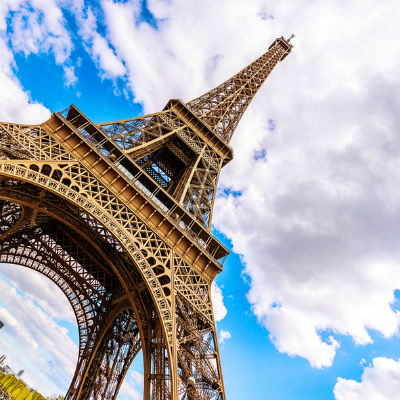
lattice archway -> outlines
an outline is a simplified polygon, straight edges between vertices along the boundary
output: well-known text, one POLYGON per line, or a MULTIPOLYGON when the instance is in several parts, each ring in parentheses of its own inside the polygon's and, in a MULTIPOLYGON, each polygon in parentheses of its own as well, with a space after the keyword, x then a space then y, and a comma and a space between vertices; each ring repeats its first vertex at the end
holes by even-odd
MULTIPOLYGON (((75 375, 67 395, 68 399, 80 398, 114 398, 129 367, 139 349, 143 347, 144 365, 148 362, 148 371, 155 369, 152 365, 154 358, 148 349, 146 358, 146 344, 150 347, 149 336, 143 342, 137 339, 138 334, 134 335, 136 339, 132 344, 133 357, 128 357, 121 370, 124 374, 114 374, 114 383, 107 385, 108 390, 95 392, 95 397, 84 381, 91 357, 104 331, 104 324, 110 325, 109 314, 120 308, 121 303, 129 312, 130 318, 136 323, 138 332, 158 330, 161 342, 166 343, 162 338, 165 334, 157 327, 148 327, 148 313, 157 313, 146 285, 132 260, 128 260, 127 253, 119 243, 101 223, 83 210, 70 203, 70 213, 67 212, 66 200, 39 187, 23 181, 14 179, 8 180, 3 178, 0 187, 0 199, 5 209, 9 211, 4 213, 4 222, 0 225, 5 227, 0 237, 1 261, 24 265, 36 270, 51 278, 65 293, 73 306, 77 319, 81 338, 86 340, 80 340, 80 354, 75 375), (107 262, 114 275, 121 277, 119 282, 113 286, 114 297, 110 298, 110 294, 101 283, 97 285, 101 293, 97 293, 91 288, 90 294, 85 297, 84 290, 75 282, 74 290, 67 282, 71 282, 71 276, 66 278, 65 272, 70 268, 64 265, 64 276, 55 273, 54 266, 45 265, 42 261, 44 252, 40 253, 37 248, 32 247, 32 239, 41 235, 40 221, 49 228, 49 220, 53 220, 53 235, 58 228, 58 233, 68 231, 71 237, 79 232, 80 239, 87 238, 96 231, 97 237, 92 237, 89 245, 105 255, 104 242, 108 242, 113 250, 114 254, 107 253, 108 258, 107 262), (102 310, 107 310, 107 316, 101 321, 87 318, 88 312, 82 311, 95 306, 99 309, 99 297, 103 298, 102 310), (123 264, 130 265, 130 277, 121 275, 123 264), (97 326, 98 340, 88 326, 97 326), (81 297, 73 295, 77 288, 81 297), (9 210, 10 204, 14 204, 14 211, 9 210), (139 319, 133 318, 136 314, 139 319)), ((48 237, 43 241, 37 240, 34 245, 45 245, 48 251, 48 237)), ((83 282, 92 281, 85 270, 83 282)), ((78 248, 80 240, 75 240, 70 248, 78 248)), ((150 378, 147 387, 147 392, 154 385, 150 378)), ((47 260, 52 259, 47 252, 47 260)), ((164 343, 165 353, 168 349, 164 343)), ((57 257, 62 257, 59 251, 57 257)))
MULTIPOLYGON (((98 334, 91 358, 85 360, 81 351, 78 352, 77 366, 76 371, 85 368, 85 361, 91 364, 87 377, 94 377, 95 379, 83 379, 82 395, 87 398, 115 399, 128 370, 141 349, 141 342, 135 314, 126 301, 115 308, 111 314, 107 313, 103 330, 98 334), (113 352, 107 352, 104 345, 111 344, 113 352), (122 341, 116 340, 123 334, 122 341), (100 357, 95 358, 98 353, 100 357)), ((86 298, 82 301, 73 301, 77 298, 71 288, 61 275, 57 274, 56 269, 43 264, 34 257, 28 256, 32 249, 19 247, 17 252, 2 252, 0 256, 0 262, 6 264, 12 264, 19 267, 28 268, 37 272, 49 279, 59 288, 68 299, 73 310, 77 321, 81 320, 78 324, 80 351, 89 343, 81 340, 92 325, 81 321, 83 312, 80 303, 90 304, 91 298, 86 298)), ((82 380, 75 380, 76 372, 66 397, 74 398, 74 384, 82 383, 82 380)))
MULTIPOLYGON (((142 276, 154 301, 157 310, 160 315, 167 342, 171 342, 172 328, 172 314, 168 297, 171 292, 171 281, 167 273, 164 285, 158 278, 157 268, 161 267, 164 271, 170 267, 170 259, 172 255, 166 245, 147 229, 143 225, 139 225, 137 218, 116 198, 82 167, 77 163, 70 162, 32 161, 5 162, 5 159, 0 165, 0 176, 12 178, 5 184, 13 185, 22 182, 26 182, 37 188, 42 189, 42 193, 51 193, 56 195, 56 200, 62 199, 86 213, 96 223, 101 226, 104 235, 113 236, 113 241, 119 249, 123 249, 126 255, 142 276), (159 246, 159 260, 154 260, 154 253, 150 255, 146 245, 150 241, 159 246)), ((48 202, 42 210, 54 218, 60 218, 59 214, 63 210, 48 202)), ((25 206, 39 208, 44 204, 43 199, 26 198, 25 206)), ((121 271, 115 270, 114 272, 119 275, 122 285, 126 284, 126 280, 121 277, 121 271)), ((24 193, 19 192, 17 196, 21 199, 17 203, 23 202, 24 193)), ((63 219, 66 224, 71 223, 67 219, 63 219)))

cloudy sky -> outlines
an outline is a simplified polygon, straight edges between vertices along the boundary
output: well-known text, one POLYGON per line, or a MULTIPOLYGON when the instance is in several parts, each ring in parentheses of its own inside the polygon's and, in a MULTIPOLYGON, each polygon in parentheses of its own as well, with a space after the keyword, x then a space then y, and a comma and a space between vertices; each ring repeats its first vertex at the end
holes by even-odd
MULTIPOLYGON (((217 0, 88 1, 80 0, 1 0, 0 7, 0 120, 29 123, 40 122, 73 103, 95 122, 123 119, 160 110, 171 97, 189 101, 223 81, 264 52, 277 36, 295 34, 293 51, 272 73, 245 114, 231 142, 235 152, 235 159, 223 169, 213 222, 216 236, 233 251, 213 289, 227 399, 255 398, 281 400, 394 400, 400 391, 400 189, 400 90, 399 1, 345 0, 217 0)), ((56 287, 36 274, 14 266, 0 265, 0 317, 7 325, 0 333, 0 350, 14 369, 25 369, 26 381, 46 394, 65 391, 73 373, 77 350, 77 332, 72 311, 56 287)), ((129 373, 119 399, 140 399, 142 368, 139 358, 129 373)))

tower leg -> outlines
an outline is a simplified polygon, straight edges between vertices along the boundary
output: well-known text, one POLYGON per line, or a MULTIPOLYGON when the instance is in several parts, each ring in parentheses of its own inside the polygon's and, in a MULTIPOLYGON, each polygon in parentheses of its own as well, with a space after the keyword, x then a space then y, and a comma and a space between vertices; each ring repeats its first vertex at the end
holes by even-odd
POLYGON ((179 396, 180 399, 191 400, 205 399, 210 400, 225 400, 224 391, 215 331, 215 324, 205 318, 190 303, 186 301, 180 296, 176 296, 177 328, 178 354, 179 396))
POLYGON ((83 372, 81 381, 78 390, 70 390, 66 398, 70 400, 75 399, 115 399, 123 379, 129 367, 141 348, 141 342, 139 336, 139 331, 134 314, 130 309, 121 310, 121 306, 117 309, 111 311, 102 326, 101 333, 98 338, 92 354, 87 356, 88 362, 83 372))
POLYGON ((146 400, 163 400, 172 399, 171 386, 171 380, 170 365, 167 346, 161 324, 155 309, 151 314, 152 316, 152 320, 148 327, 145 339, 147 345, 143 355, 144 365, 144 389, 143 398, 146 400))

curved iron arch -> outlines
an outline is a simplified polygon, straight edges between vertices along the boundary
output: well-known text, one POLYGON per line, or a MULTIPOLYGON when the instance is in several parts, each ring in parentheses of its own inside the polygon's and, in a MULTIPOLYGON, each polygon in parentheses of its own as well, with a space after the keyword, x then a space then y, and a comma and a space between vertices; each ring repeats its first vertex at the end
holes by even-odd
MULTIPOLYGON (((19 212, 20 218, 15 219, 21 229, 18 231, 8 224, 3 224, 0 218, 0 226, 5 226, 13 231, 13 236, 8 235, 6 228, 0 238, 0 261, 25 266, 37 271, 51 279, 63 292, 67 297, 74 311, 78 324, 80 343, 80 349, 76 372, 68 394, 69 398, 74 397, 73 386, 83 384, 77 379, 88 366, 87 360, 83 360, 88 346, 89 326, 96 326, 93 309, 99 306, 99 299, 109 303, 111 299, 105 288, 99 284, 88 287, 87 282, 95 281, 94 277, 90 278, 87 271, 77 263, 70 262, 66 265, 68 257, 63 257, 59 250, 57 255, 54 252, 56 245, 55 241, 52 248, 48 229, 46 240, 40 240, 45 232, 41 231, 40 225, 30 228, 31 223, 26 217, 32 218, 33 212, 25 206, 21 206, 16 203, 11 203, 4 201, 9 209, 14 205, 14 209, 19 212), (74 273, 83 279, 79 283, 79 279, 74 279, 74 273), (81 286, 84 281, 86 287, 81 286)), ((125 371, 122 376, 115 374, 113 378, 117 378, 113 385, 114 393, 108 392, 107 398, 115 398, 123 378, 131 363, 141 347, 141 342, 138 336, 140 328, 137 328, 136 339, 131 345, 132 349, 128 351, 129 356, 123 363, 119 362, 119 371, 125 371)), ((137 327, 136 319, 133 310, 129 307, 129 317, 137 327)), ((123 298, 123 291, 119 290, 118 294, 114 297, 114 301, 118 300, 118 296, 123 298)), ((8 221, 9 212, 1 216, 8 221)), ((127 309, 127 300, 120 302, 127 309)), ((44 220, 46 216, 40 215, 40 219, 44 220)), ((103 304, 104 310, 110 307, 103 304)), ((122 307, 117 303, 118 310, 122 307)), ((107 321, 103 317, 103 324, 107 321)))
MULTIPOLYGON (((166 339, 169 343, 168 350, 170 352, 172 329, 172 319, 170 303, 165 292, 168 288, 170 280, 162 285, 152 267, 152 257, 148 257, 146 247, 140 244, 137 238, 133 237, 128 226, 121 225, 122 219, 116 220, 110 213, 113 205, 108 205, 108 211, 89 198, 87 194, 79 191, 79 185, 70 177, 66 177, 62 168, 67 168, 70 172, 75 169, 80 171, 81 167, 77 164, 65 163, 40 162, 36 161, 21 161, 17 163, 3 161, 0 165, 0 176, 19 182, 23 181, 50 192, 56 195, 79 208, 89 215, 99 224, 105 227, 107 231, 111 232, 121 248, 124 248, 127 255, 138 268, 148 288, 158 313, 162 317, 160 319, 166 339), (166 321, 170 321, 166 327, 166 321)), ((46 211, 50 213, 52 206, 48 205, 46 211)), ((53 216, 57 216, 58 210, 53 210, 53 216)), ((85 179, 91 179, 88 173, 85 179)))

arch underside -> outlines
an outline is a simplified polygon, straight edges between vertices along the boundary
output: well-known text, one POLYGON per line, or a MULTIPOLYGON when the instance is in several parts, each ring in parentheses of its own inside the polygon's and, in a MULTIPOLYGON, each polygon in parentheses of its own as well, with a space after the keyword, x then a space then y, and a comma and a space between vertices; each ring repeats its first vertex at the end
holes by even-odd
MULTIPOLYGON (((110 263, 119 257, 100 235, 96 238, 103 252, 107 253, 109 260, 105 259, 95 246, 77 233, 77 229, 86 229, 78 224, 74 229, 34 208, 5 200, 0 200, 0 262, 21 265, 36 271, 47 277, 57 285, 67 297, 73 309, 77 322, 79 334, 79 350, 76 370, 69 390, 66 397, 72 399, 77 397, 88 398, 115 399, 123 378, 131 363, 142 347, 136 315, 129 301, 127 301, 124 289, 110 270, 110 263)), ((26 195, 29 185, 21 183, 19 188, 13 187, 14 196, 18 191, 26 195)), ((0 197, 13 197, 10 193, 6 195, 7 189, 0 187, 0 197)), ((138 285, 143 283, 138 275, 138 285)), ((139 298, 147 297, 142 294, 139 298)))
POLYGON ((143 354, 144 376, 144 399, 163 400, 173 398, 196 400, 224 399, 223 388, 210 295, 210 285, 147 227, 101 184, 69 157, 42 127, 26 127, 9 124, 0 128, 0 261, 22 265, 36 270, 53 280, 69 299, 77 318, 80 341, 77 367, 66 399, 114 399, 129 366, 141 348, 143 354), (32 137, 48 150, 41 150, 33 157, 36 150, 32 137))

